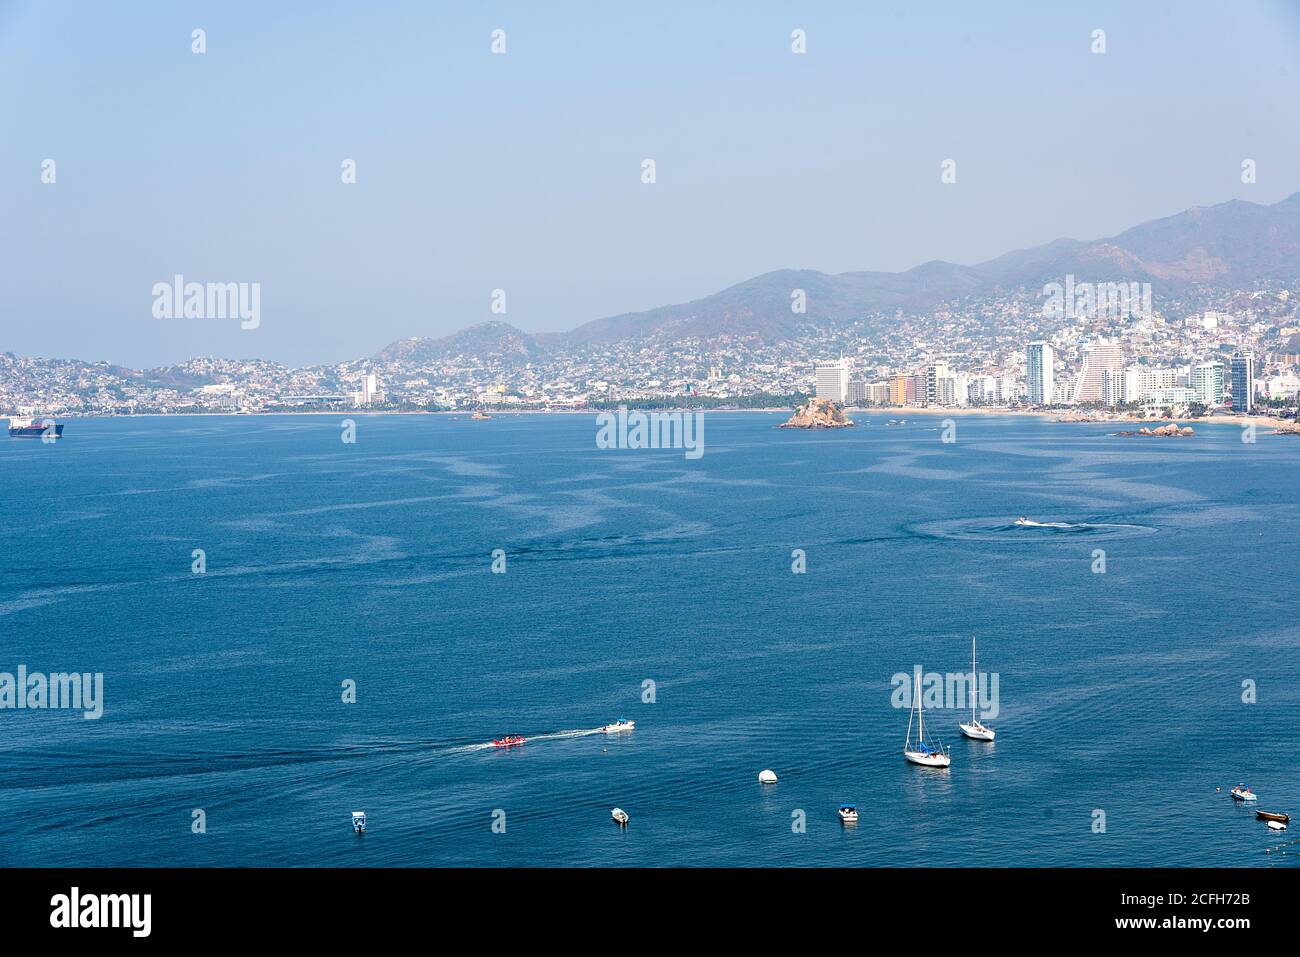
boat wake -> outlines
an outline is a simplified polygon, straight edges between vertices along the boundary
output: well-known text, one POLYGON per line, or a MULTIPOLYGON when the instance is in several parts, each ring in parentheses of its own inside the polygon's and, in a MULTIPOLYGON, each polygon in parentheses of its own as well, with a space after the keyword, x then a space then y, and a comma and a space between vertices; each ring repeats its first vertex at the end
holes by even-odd
POLYGON ((454 746, 437 750, 439 754, 459 754, 472 753, 487 750, 500 750, 507 747, 512 750, 534 742, 580 738, 603 733, 603 727, 589 729, 576 729, 536 734, 523 734, 524 741, 523 745, 498 745, 493 741, 454 746))
POLYGON ((923 523, 908 527, 908 532, 925 537, 958 540, 1015 543, 1038 543, 1055 541, 1104 540, 1137 537, 1154 534, 1159 530, 1155 527, 1131 523, 1101 522, 1075 522, 976 518, 923 523))

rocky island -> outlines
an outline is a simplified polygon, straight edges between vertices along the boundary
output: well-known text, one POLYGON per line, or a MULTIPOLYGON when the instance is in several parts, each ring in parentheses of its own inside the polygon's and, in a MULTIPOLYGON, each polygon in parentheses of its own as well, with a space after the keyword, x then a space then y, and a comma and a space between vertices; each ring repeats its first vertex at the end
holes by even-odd
POLYGON ((1189 426, 1181 427, 1176 423, 1170 423, 1169 425, 1161 426, 1151 429, 1145 426, 1135 431, 1120 431, 1114 434, 1118 436, 1165 437, 1193 437, 1196 432, 1189 426))
POLYGON ((804 405, 797 407, 793 416, 777 428, 826 429, 852 427, 856 424, 844 415, 842 406, 827 399, 812 398, 804 405))

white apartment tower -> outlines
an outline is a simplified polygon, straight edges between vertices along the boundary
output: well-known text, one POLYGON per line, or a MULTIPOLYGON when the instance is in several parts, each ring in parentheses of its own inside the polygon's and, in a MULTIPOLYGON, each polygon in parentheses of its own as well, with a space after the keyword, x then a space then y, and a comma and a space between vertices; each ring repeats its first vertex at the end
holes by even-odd
POLYGON ((1222 406, 1224 397, 1225 372, 1223 363, 1218 361, 1209 361, 1192 367, 1190 378, 1190 386, 1196 394, 1196 400, 1206 406, 1211 407, 1222 406))
POLYGON ((1045 341, 1036 341, 1029 344, 1026 349, 1026 377, 1029 402, 1036 405, 1051 405, 1054 400, 1054 379, 1053 375, 1054 351, 1051 345, 1045 341))

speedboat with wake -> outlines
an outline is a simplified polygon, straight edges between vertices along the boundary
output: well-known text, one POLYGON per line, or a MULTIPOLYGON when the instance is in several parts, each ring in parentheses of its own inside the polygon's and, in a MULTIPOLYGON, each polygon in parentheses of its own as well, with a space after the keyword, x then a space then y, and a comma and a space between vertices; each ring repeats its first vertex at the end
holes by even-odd
POLYGON ((511 747, 524 744, 527 739, 520 735, 508 735, 500 739, 493 739, 493 745, 497 747, 511 747))
POLYGON ((941 745, 936 748, 927 743, 924 738, 922 694, 918 684, 913 690, 913 707, 909 717, 909 726, 903 750, 904 757, 908 762, 922 766, 940 768, 948 768, 951 762, 948 749, 941 745), (914 718, 916 722, 918 733, 915 743, 912 742, 911 733, 914 718))
POLYGON ((604 726, 601 730, 606 733, 615 733, 633 730, 635 726, 635 721, 619 718, 614 723, 604 726))
POLYGON ((1256 795, 1252 792, 1248 786, 1243 785, 1239 785, 1231 789, 1231 794, 1234 799, 1240 801, 1254 801, 1257 799, 1256 795))
POLYGON ((995 731, 990 727, 983 725, 978 719, 976 711, 978 682, 976 669, 975 648, 975 640, 973 636, 972 641, 972 666, 970 692, 972 698, 971 707, 971 721, 968 723, 962 722, 958 724, 963 735, 971 739, 992 742, 995 737, 995 731))
POLYGON ((1024 527, 1063 528, 1068 528, 1073 527, 1070 523, 1060 522, 1041 522, 1029 519, 1024 516, 1020 516, 1015 520, 1014 525, 1024 527))

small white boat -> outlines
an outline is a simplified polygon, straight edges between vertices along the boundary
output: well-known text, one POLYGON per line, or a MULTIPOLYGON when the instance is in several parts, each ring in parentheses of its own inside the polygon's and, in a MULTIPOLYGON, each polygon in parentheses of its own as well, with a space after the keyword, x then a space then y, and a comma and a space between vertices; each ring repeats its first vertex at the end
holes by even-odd
POLYGON ((621 718, 612 723, 603 727, 602 731, 606 733, 614 733, 633 730, 636 722, 621 718))
POLYGON ((625 826, 628 824, 629 818, 628 814, 620 808, 615 807, 611 813, 613 820, 621 826, 625 826))
POLYGON ((356 834, 361 834, 365 832, 367 824, 366 821, 366 815, 364 811, 352 811, 352 825, 356 834))
POLYGON ((842 822, 846 824, 856 824, 858 821, 858 813, 854 805, 842 804, 838 810, 838 814, 842 822))
POLYGON ((759 782, 765 784, 772 784, 777 783, 778 779, 776 774, 771 770, 765 769, 759 773, 758 778, 759 782))
POLYGON ((1276 831, 1282 831, 1287 829, 1288 825, 1279 821, 1270 820, 1266 822, 1269 828, 1276 831))
POLYGON ((903 750, 904 757, 908 762, 927 767, 948 768, 951 762, 947 747, 934 748, 925 742, 924 737, 922 695, 919 687, 913 689, 913 707, 909 717, 909 726, 903 750), (911 736, 913 716, 917 720, 918 736, 914 745, 911 736))
POLYGON ((1231 789, 1231 794, 1233 798, 1239 801, 1253 801, 1257 799, 1256 795, 1250 790, 1248 786, 1240 785, 1231 789))
POLYGON ((1070 523, 1062 522, 1042 522, 1031 520, 1022 516, 1017 518, 1014 524, 1018 526, 1027 527, 1056 528, 1069 528, 1074 527, 1070 523))
POLYGON ((995 738, 995 731, 990 727, 984 725, 978 719, 976 711, 978 682, 976 667, 975 648, 975 640, 973 636, 972 641, 972 664, 970 692, 972 697, 971 708, 971 722, 958 724, 963 735, 971 739, 992 742, 995 738))

